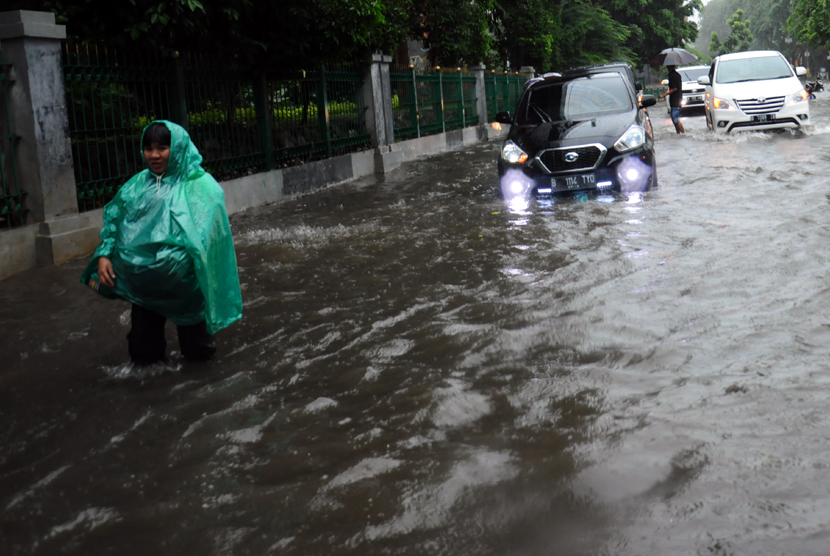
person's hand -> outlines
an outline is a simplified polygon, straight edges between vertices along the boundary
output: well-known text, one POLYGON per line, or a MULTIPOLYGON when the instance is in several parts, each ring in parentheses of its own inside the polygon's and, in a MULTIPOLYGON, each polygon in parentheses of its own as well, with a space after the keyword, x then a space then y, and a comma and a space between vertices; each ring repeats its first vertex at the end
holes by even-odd
POLYGON ((115 278, 116 278, 111 261, 105 257, 99 257, 98 264, 98 275, 101 282, 104 286, 112 288, 115 284, 115 278))

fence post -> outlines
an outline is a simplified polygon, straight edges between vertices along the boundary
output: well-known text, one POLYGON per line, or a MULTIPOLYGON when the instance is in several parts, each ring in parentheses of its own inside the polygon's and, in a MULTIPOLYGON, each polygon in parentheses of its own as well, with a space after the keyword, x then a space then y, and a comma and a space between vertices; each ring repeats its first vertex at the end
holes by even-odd
POLYGON ((373 148, 383 147, 394 143, 394 124, 389 66, 392 60, 391 56, 380 54, 373 54, 371 63, 365 75, 363 89, 364 103, 367 113, 365 120, 370 137, 370 142, 373 148))
POLYGON ((460 113, 462 124, 462 128, 466 127, 466 122, 464 101, 463 88, 463 75, 459 66, 458 70, 458 74, 459 78, 458 82, 459 92, 459 97, 460 113))
POLYGON ((518 73, 523 76, 528 80, 535 78, 535 68, 531 66, 522 66, 518 73))
MULTIPOLYGON (((18 10, 0 13, 0 40, 2 44, 4 61, 12 66, 14 82, 8 89, 9 127, 20 137, 13 154, 21 188, 27 192, 26 207, 35 222, 41 223, 31 251, 31 263, 56 264, 90 252, 98 240, 98 228, 89 224, 89 218, 79 215, 69 128, 61 53, 61 41, 66 38, 65 26, 55 24, 55 17, 53 13, 18 10)), ((0 267, 0 276, 9 274, 0 267)))
POLYGON ((418 102, 417 88, 416 73, 413 65, 411 69, 412 83, 412 93, 414 102, 413 109, 414 111, 412 115, 413 120, 416 126, 417 137, 420 138, 420 116, 418 102))
POLYGON ((260 147, 266 155, 266 166, 269 171, 275 168, 272 130, 274 129, 273 120, 273 114, 270 108, 268 100, 266 75, 262 74, 253 78, 253 84, 254 102, 257 121, 257 125, 260 147))
POLYGON ((14 153, 19 182, 27 192, 28 209, 36 222, 43 222, 55 217, 78 212, 70 142, 61 55, 61 40, 65 38, 65 26, 55 24, 54 13, 14 11, 0 14, 0 36, 5 61, 12 65, 15 81, 8 90, 10 126, 21 138, 14 153))
POLYGON ((170 89, 168 89, 168 97, 171 113, 171 117, 175 123, 181 125, 184 129, 189 131, 189 122, 186 95, 186 85, 184 73, 184 64, 178 51, 173 53, 172 57, 173 71, 173 80, 170 89))
POLYGON ((476 93, 476 106, 479 118, 479 125, 485 125, 488 123, 486 86, 485 81, 484 72, 487 67, 483 64, 469 66, 469 70, 474 73, 476 81, 475 89, 476 93))
POLYGON ((440 67, 435 68, 438 72, 438 85, 440 104, 440 109, 439 114, 442 126, 442 132, 445 133, 446 132, 446 128, 444 112, 444 104, 443 85, 442 72, 440 71, 440 67))
POLYGON ((325 142, 327 158, 332 158, 332 153, 329 112, 328 108, 327 91, 326 70, 324 64, 320 68, 320 78, 317 84, 317 96, 316 94, 318 118, 320 129, 321 140, 325 142))

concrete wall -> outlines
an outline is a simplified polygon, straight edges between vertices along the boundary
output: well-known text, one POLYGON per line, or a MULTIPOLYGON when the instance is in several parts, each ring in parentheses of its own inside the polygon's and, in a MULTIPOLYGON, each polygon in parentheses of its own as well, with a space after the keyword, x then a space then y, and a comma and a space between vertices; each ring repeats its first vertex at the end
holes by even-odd
MULTIPOLYGON (((396 144, 279 170, 270 171, 222 182, 228 213, 233 214, 254 207, 275 203, 376 173, 388 173, 404 163, 506 135, 506 129, 497 130, 489 126, 477 126, 401 142, 396 144)), ((99 241, 98 233, 102 224, 103 208, 16 229, 0 232, 0 280, 40 264, 59 264, 70 259, 62 253, 82 254, 86 257, 95 250, 99 241)))

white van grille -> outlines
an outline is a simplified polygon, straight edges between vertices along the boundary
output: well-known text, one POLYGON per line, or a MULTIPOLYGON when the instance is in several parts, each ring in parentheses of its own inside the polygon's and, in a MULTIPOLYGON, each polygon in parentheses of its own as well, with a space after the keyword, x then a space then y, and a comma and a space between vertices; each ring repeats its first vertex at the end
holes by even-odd
POLYGON ((780 97, 762 98, 739 100, 736 101, 740 109, 744 112, 749 115, 772 113, 778 112, 783 106, 786 98, 782 96, 780 97))

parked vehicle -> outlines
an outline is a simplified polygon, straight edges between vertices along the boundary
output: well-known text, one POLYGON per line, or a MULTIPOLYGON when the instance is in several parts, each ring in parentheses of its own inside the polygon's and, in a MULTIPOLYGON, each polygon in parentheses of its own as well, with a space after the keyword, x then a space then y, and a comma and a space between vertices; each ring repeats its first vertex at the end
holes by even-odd
MULTIPOLYGON (((708 74, 709 66, 703 65, 695 65, 675 69, 681 75, 682 81, 682 91, 681 112, 686 108, 705 108, 705 87, 698 82, 698 77, 708 74)), ((667 95, 666 102, 667 112, 671 114, 670 99, 667 95)), ((668 79, 662 81, 662 85, 668 86, 668 79)))
POLYGON ((498 168, 502 192, 507 199, 572 192, 611 190, 624 191, 644 191, 657 186, 655 166, 653 129, 645 108, 655 105, 658 100, 652 95, 644 95, 639 106, 637 85, 624 69, 606 65, 581 68, 537 81, 526 88, 512 117, 507 111, 496 114, 496 121, 512 125, 500 152, 498 168))
POLYGON ((805 86, 805 90, 810 94, 810 98, 815 99, 814 93, 820 91, 824 91, 823 83, 820 78, 817 77, 815 82, 806 81, 805 86))
POLYGON ((810 123, 809 93, 805 90, 799 78, 807 73, 804 67, 793 68, 782 54, 776 51, 749 51, 722 55, 715 58, 707 75, 699 77, 698 81, 706 87, 706 118, 708 127, 718 133, 726 133, 736 130, 765 130, 783 128, 800 128, 810 123))

